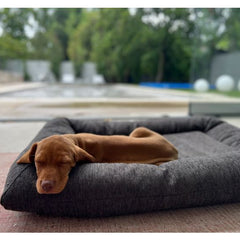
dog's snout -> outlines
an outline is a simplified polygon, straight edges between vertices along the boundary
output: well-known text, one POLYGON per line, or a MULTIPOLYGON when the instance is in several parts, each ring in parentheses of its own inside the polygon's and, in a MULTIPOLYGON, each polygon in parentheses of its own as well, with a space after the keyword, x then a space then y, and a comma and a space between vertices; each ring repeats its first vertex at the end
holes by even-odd
POLYGON ((46 192, 49 192, 53 189, 54 185, 54 181, 47 180, 43 180, 41 181, 41 185, 42 189, 46 192))

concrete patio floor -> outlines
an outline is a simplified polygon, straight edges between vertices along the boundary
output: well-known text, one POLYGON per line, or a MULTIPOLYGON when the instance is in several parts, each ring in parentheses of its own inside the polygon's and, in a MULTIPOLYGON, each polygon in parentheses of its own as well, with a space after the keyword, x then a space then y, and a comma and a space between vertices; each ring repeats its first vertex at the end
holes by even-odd
MULTIPOLYGON (((132 85, 120 84, 114 85, 113 89, 114 91, 124 93, 122 97, 118 96, 104 97, 105 96, 96 97, 92 96, 86 97, 76 97, 74 94, 73 97, 64 97, 57 94, 60 94, 59 90, 55 90, 55 97, 42 97, 38 94, 34 95, 34 89, 44 88, 48 89, 48 85, 36 83, 25 83, 24 86, 19 85, 3 86, 0 85, 0 120, 27 119, 32 119, 36 120, 49 119, 56 117, 93 118, 104 117, 102 118, 121 117, 146 117, 175 116, 184 116, 188 115, 189 107, 190 102, 236 102, 240 104, 240 99, 236 98, 230 98, 222 95, 211 93, 197 93, 168 89, 157 89, 132 85), (20 97, 4 95, 1 95, 1 93, 11 92, 23 90, 25 86, 30 92, 31 97, 20 97)), ((81 86, 76 84, 76 86, 81 92, 81 86)), ((72 93, 73 89, 70 89, 70 96, 72 93)), ((66 85, 60 85, 64 88, 66 85)), ((69 88, 67 84, 65 88, 69 88)))

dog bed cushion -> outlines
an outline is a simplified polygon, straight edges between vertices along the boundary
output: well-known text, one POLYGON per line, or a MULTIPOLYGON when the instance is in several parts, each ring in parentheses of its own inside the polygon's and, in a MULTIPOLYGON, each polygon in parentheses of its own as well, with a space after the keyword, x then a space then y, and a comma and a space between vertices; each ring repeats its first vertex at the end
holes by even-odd
POLYGON ((59 194, 52 195, 38 194, 35 187, 36 175, 34 164, 20 164, 13 163, 9 172, 1 199, 1 203, 6 209, 33 212, 56 216, 93 217, 108 216, 155 211, 164 209, 188 207, 235 202, 240 201, 240 129, 214 118, 206 117, 182 117, 178 118, 164 118, 135 121, 124 121, 114 120, 110 121, 98 120, 82 120, 62 118, 53 119, 47 123, 16 160, 35 142, 54 134, 78 133, 86 132, 104 135, 120 134, 127 135, 136 127, 143 126, 162 134, 175 145, 179 152, 179 159, 158 166, 147 164, 120 164, 90 163, 78 164, 72 170, 66 188, 59 194))

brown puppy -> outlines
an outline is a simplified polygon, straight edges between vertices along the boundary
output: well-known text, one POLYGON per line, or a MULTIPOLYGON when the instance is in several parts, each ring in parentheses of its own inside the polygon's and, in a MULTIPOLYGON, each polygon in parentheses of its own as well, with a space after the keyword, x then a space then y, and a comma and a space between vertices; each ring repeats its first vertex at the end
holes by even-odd
POLYGON ((135 129, 129 136, 115 135, 107 136, 84 133, 76 134, 54 135, 46 138, 32 145, 30 149, 16 162, 19 163, 31 163, 35 161, 36 169, 38 178, 37 180, 36 187, 39 194, 56 194, 61 192, 66 185, 71 168, 75 166, 76 162, 83 161, 89 161, 95 163, 145 163, 158 165, 165 162, 177 159, 178 157, 178 152, 175 147, 162 136, 161 135, 146 128, 141 127, 135 129))

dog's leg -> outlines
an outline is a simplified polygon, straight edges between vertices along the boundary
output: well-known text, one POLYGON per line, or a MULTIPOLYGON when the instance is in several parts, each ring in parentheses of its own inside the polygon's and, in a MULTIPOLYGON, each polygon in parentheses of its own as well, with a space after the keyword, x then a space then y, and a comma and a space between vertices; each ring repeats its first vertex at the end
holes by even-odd
POLYGON ((156 133, 144 127, 139 127, 137 128, 131 132, 132 133, 128 136, 131 137, 140 138, 152 136, 153 134, 157 134, 156 133))
MULTIPOLYGON (((129 137, 138 138, 148 138, 152 140, 148 143, 148 144, 152 145, 157 143, 159 147, 158 147, 157 151, 161 151, 161 156, 160 158, 156 158, 150 159, 144 162, 145 163, 147 163, 159 165, 165 162, 176 160, 178 157, 178 152, 176 148, 174 147, 172 143, 171 143, 164 137, 162 135, 155 132, 151 130, 144 127, 139 127, 132 131, 132 132, 129 136, 129 137)), ((147 144, 145 140, 145 143, 143 144, 147 144)))

